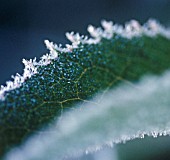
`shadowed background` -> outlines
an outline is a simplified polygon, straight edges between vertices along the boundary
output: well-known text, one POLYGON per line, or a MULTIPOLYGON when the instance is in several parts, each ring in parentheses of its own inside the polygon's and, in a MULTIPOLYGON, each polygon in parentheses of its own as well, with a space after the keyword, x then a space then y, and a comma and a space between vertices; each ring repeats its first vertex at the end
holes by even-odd
MULTIPOLYGON (((64 44, 68 42, 65 37, 65 32, 70 31, 80 32, 82 34, 87 34, 86 29, 89 23, 99 27, 101 19, 111 20, 117 23, 123 24, 131 19, 136 19, 142 23, 146 22, 150 17, 158 19, 160 22, 166 26, 170 25, 170 0, 64 0, 0 0, 0 84, 4 85, 6 81, 11 79, 11 75, 13 75, 17 72, 22 74, 23 65, 21 64, 22 58, 31 59, 29 58, 39 57, 45 53, 48 52, 43 43, 44 39, 48 39, 55 42, 64 44)), ((136 155, 135 158, 140 159, 141 155, 140 151, 143 146, 148 146, 153 147, 153 145, 158 148, 156 152, 160 149, 160 145, 170 150, 169 143, 169 138, 159 139, 155 141, 151 138, 149 144, 147 139, 144 141, 137 141, 130 142, 126 145, 121 145, 117 146, 119 155, 123 159, 130 159, 136 155), (136 148, 137 145, 140 148, 136 148)), ((154 156, 153 159, 157 159, 154 156)), ((82 159, 88 158, 86 157, 82 159)))

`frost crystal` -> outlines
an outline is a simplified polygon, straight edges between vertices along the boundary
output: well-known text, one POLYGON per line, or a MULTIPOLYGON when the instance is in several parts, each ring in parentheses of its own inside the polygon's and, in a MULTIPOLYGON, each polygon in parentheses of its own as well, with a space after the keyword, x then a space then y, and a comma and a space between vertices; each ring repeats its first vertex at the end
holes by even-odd
POLYGON ((36 58, 28 60, 23 59, 23 62, 25 66, 23 75, 16 74, 16 76, 12 76, 13 80, 14 81, 8 81, 6 82, 6 86, 1 86, 0 91, 0 100, 4 100, 5 98, 5 93, 16 88, 20 87, 25 80, 33 75, 37 73, 37 70, 39 66, 45 66, 51 63, 51 61, 56 59, 58 58, 58 54, 64 52, 72 52, 73 48, 78 48, 80 44, 94 44, 99 43, 102 38, 111 39, 115 33, 123 37, 130 39, 134 37, 145 35, 152 37, 153 37, 159 34, 169 39, 170 39, 170 29, 167 29, 155 20, 151 19, 147 22, 147 23, 142 26, 135 20, 131 20, 130 22, 126 23, 124 28, 122 25, 114 24, 110 21, 106 21, 104 20, 101 22, 103 29, 99 27, 100 28, 97 28, 91 25, 89 25, 87 30, 90 34, 92 38, 88 38, 87 36, 81 35, 78 33, 70 32, 72 33, 66 33, 66 37, 69 39, 72 44, 66 44, 66 47, 62 48, 62 47, 61 43, 60 45, 54 44, 54 43, 47 40, 44 41, 46 45, 46 47, 50 50, 50 54, 46 54, 41 57, 39 62, 36 62, 36 58))

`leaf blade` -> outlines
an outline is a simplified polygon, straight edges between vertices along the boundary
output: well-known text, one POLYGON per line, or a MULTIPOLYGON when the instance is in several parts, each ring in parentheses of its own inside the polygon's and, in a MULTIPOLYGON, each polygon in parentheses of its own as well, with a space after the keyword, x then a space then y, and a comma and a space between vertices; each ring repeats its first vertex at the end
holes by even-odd
POLYGON ((24 160, 33 160, 50 159, 52 160, 57 158, 62 159, 66 157, 78 155, 87 152, 93 152, 100 149, 105 145, 113 146, 116 143, 124 142, 138 138, 142 138, 146 135, 155 137, 160 136, 165 136, 170 134, 170 125, 169 121, 170 109, 170 72, 166 72, 162 77, 150 76, 146 77, 133 87, 126 84, 121 85, 115 89, 110 91, 103 97, 103 101, 99 103, 98 102, 101 96, 100 94, 92 101, 96 102, 96 106, 90 103, 85 104, 81 110, 76 110, 71 112, 65 113, 61 121, 55 122, 53 126, 38 134, 29 139, 26 144, 23 145, 16 150, 15 149, 7 155, 7 160, 16 160, 20 157, 24 160))

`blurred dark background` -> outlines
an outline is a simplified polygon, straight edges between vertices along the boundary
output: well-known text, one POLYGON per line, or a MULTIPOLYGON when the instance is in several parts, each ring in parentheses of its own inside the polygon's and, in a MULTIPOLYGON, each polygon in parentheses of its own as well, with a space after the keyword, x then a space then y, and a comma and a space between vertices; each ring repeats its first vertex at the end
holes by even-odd
POLYGON ((170 22, 170 0, 83 0, 15 0, 0 0, 0 84, 5 84, 5 80, 6 81, 10 79, 12 74, 18 73, 22 73, 23 66, 21 62, 23 58, 29 59, 30 58, 39 57, 47 51, 43 43, 44 39, 48 39, 53 41, 57 43, 68 43, 65 37, 65 31, 75 31, 86 35, 86 29, 89 23, 98 26, 99 26, 102 19, 111 20, 118 23, 123 23, 131 19, 136 19, 143 23, 151 17, 158 19, 162 23, 166 25, 170 22))

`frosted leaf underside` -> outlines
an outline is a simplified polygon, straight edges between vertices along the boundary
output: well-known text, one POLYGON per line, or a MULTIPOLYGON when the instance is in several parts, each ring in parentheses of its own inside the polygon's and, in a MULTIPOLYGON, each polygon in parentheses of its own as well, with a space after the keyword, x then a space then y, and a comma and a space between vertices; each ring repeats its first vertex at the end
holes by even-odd
POLYGON ((170 116, 170 72, 166 72, 162 77, 150 76, 146 77, 138 84, 132 86, 125 84, 113 90, 111 90, 103 96, 99 94, 91 101, 96 104, 88 103, 83 105, 81 110, 77 110, 64 114, 60 122, 54 122, 53 126, 29 139, 27 143, 9 153, 5 160, 15 160, 19 159, 26 160, 34 160, 51 159, 49 160, 61 159, 65 157, 74 156, 85 152, 87 153, 101 149, 104 145, 108 145, 112 147, 114 143, 126 142, 127 140, 131 140, 137 138, 144 138, 145 134, 153 137, 169 135, 170 133, 170 124, 169 120, 170 116), (101 101, 101 96, 103 97, 101 101))

